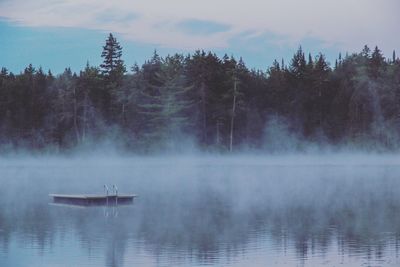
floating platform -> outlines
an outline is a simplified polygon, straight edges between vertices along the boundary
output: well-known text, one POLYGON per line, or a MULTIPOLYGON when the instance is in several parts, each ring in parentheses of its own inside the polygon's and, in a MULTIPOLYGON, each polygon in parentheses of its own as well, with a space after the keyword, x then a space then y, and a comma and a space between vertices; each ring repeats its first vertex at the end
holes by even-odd
POLYGON ((126 205, 133 204, 134 199, 138 196, 133 194, 111 195, 74 195, 52 194, 48 195, 53 198, 53 202, 56 203, 74 205, 84 206, 119 205, 126 205))

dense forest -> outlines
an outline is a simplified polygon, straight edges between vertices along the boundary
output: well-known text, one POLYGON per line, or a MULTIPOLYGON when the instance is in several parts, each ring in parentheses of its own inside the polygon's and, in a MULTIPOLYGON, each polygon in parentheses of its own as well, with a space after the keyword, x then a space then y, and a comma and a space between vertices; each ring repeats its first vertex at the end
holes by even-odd
POLYGON ((265 71, 248 69, 243 61, 226 55, 221 58, 211 52, 198 51, 190 55, 177 54, 161 57, 155 51, 152 57, 141 66, 135 65, 128 69, 122 58, 122 47, 111 33, 103 46, 103 63, 99 66, 87 66, 79 73, 74 73, 68 68, 61 74, 56 76, 30 65, 19 74, 13 74, 3 67, 0 74, 0 147, 7 150, 17 149, 48 150, 62 151, 83 145, 93 146, 105 140, 109 140, 128 151, 143 152, 171 149, 190 144, 202 150, 221 151, 239 151, 245 149, 272 151, 287 149, 301 150, 312 144, 339 147, 347 146, 385 150, 396 150, 400 148, 400 61, 394 52, 390 58, 385 58, 377 46, 372 51, 366 45, 360 53, 340 55, 331 67, 322 54, 314 55, 305 53, 300 46, 290 62, 276 61, 265 71))

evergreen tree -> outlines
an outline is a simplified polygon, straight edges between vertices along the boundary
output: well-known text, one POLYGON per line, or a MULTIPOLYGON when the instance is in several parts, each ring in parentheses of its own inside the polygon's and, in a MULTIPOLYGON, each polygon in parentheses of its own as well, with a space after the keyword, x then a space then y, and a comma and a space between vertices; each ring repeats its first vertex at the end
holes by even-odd
POLYGON ((119 43, 114 36, 110 33, 106 41, 106 43, 103 47, 103 51, 101 55, 103 62, 100 66, 102 74, 106 77, 109 82, 117 83, 119 85, 122 79, 123 75, 126 71, 126 68, 122 59, 122 48, 119 43))
POLYGON ((195 116, 196 118, 196 125, 199 130, 198 137, 201 143, 207 143, 208 136, 207 135, 208 122, 207 119, 207 100, 209 96, 209 89, 207 85, 208 67, 207 69, 206 53, 203 51, 196 51, 194 55, 186 59, 187 71, 188 80, 194 85, 197 100, 195 104, 197 108, 195 116))
POLYGON ((74 144, 80 144, 82 135, 79 110, 81 101, 80 94, 77 87, 77 77, 75 73, 73 74, 70 68, 67 68, 52 85, 52 90, 56 93, 52 101, 52 107, 54 111, 51 118, 53 129, 53 135, 58 146, 62 147, 74 144))
POLYGON ((287 78, 285 74, 286 72, 279 64, 275 59, 272 65, 267 72, 267 83, 266 90, 262 90, 267 94, 263 98, 266 104, 263 104, 269 108, 264 112, 273 113, 279 113, 283 116, 287 116, 289 111, 287 107, 289 104, 289 94, 288 89, 287 78))
POLYGON ((286 107, 291 118, 290 123, 292 124, 293 130, 299 131, 303 130, 306 113, 304 105, 307 99, 307 94, 309 90, 310 80, 310 71, 307 67, 307 65, 304 54, 301 47, 299 48, 292 58, 291 63, 289 67, 289 81, 288 79, 289 86, 288 90, 289 90, 288 98, 290 105, 286 107))
POLYGON ((362 51, 361 52, 361 56, 365 58, 370 58, 370 51, 371 51, 369 47, 366 45, 364 45, 364 47, 362 51))
POLYGON ((123 80, 123 76, 126 71, 126 68, 122 59, 122 48, 119 43, 114 36, 110 33, 107 39, 101 55, 103 59, 103 62, 100 66, 101 72, 104 78, 104 82, 102 94, 103 112, 105 119, 109 122, 115 123, 120 113, 122 113, 122 109, 117 100, 118 91, 122 85, 123 80))
POLYGON ((195 114, 193 115, 195 119, 197 131, 196 135, 202 145, 208 145, 212 143, 219 142, 220 138, 220 128, 222 128, 223 113, 224 113, 219 104, 222 96, 219 90, 222 86, 220 84, 224 82, 223 75, 222 62, 216 55, 210 52, 197 51, 192 57, 186 60, 187 71, 186 72, 188 82, 194 86, 193 92, 194 92, 193 98, 195 107, 194 110, 195 114))
POLYGON ((224 66, 227 77, 226 80, 228 83, 227 90, 223 96, 225 100, 227 109, 226 111, 227 115, 227 121, 229 121, 229 133, 228 137, 229 142, 228 145, 229 151, 233 151, 234 140, 238 128, 238 123, 243 116, 244 106, 244 86, 243 82, 245 81, 248 71, 242 59, 240 59, 238 63, 233 57, 229 58, 225 58, 224 62, 224 66))
POLYGON ((329 77, 331 70, 323 55, 319 54, 317 58, 313 72, 313 82, 312 86, 313 90, 313 98, 312 110, 310 114, 308 114, 311 118, 311 132, 317 130, 322 130, 322 124, 327 115, 331 101, 332 93, 329 91, 330 87, 329 77))
POLYGON ((369 74, 372 78, 376 79, 381 75, 384 70, 385 64, 385 60, 382 53, 378 47, 376 46, 371 56, 368 68, 369 70, 369 74))
MULTIPOLYGON (((289 68, 291 73, 296 79, 300 79, 304 78, 305 75, 307 70, 307 66, 304 54, 301 45, 293 57, 291 63, 290 68, 289 68)), ((310 61, 311 65, 312 65, 312 60, 310 61)))
POLYGON ((192 102, 185 96, 192 87, 187 84, 184 74, 183 57, 180 55, 169 56, 163 60, 160 59, 161 63, 160 70, 155 73, 155 84, 150 84, 151 90, 142 91, 144 101, 140 106, 141 110, 141 114, 147 118, 147 129, 150 131, 146 133, 146 137, 153 142, 164 144, 176 134, 184 133, 190 125, 190 121, 186 115, 186 111, 191 107, 192 102))
POLYGON ((102 122, 101 118, 98 117, 99 111, 102 107, 98 88, 101 88, 102 84, 100 73, 98 67, 90 66, 88 61, 85 68, 82 72, 81 71, 77 81, 77 89, 79 93, 79 99, 78 104, 80 131, 81 141, 85 142, 87 138, 88 132, 92 132, 92 135, 96 135, 95 132, 98 131, 102 122))
POLYGON ((126 134, 126 138, 130 140, 135 141, 135 137, 139 136, 142 131, 143 131, 142 127, 145 123, 144 119, 139 113, 139 104, 142 100, 141 96, 141 92, 144 91, 144 87, 145 83, 143 77, 143 73, 139 67, 136 64, 132 69, 133 73, 125 77, 123 86, 119 91, 117 97, 118 97, 118 101, 122 106, 122 111, 120 120, 122 128, 126 134))

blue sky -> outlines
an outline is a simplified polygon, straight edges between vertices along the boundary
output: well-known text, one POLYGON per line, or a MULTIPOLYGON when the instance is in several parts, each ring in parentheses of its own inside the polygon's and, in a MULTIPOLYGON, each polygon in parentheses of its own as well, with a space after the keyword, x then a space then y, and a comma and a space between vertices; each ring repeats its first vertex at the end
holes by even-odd
POLYGON ((197 49, 211 50, 222 56, 225 53, 238 57, 242 56, 248 67, 265 70, 275 59, 288 61, 299 46, 315 55, 319 52, 324 53, 332 64, 339 52, 359 52, 365 43, 372 47, 378 45, 388 56, 395 49, 400 51, 400 39, 397 33, 400 20, 396 13, 400 8, 400 4, 395 0, 374 1, 370 0, 283 0, 279 1, 265 0, 248 0, 244 2, 234 2, 227 0, 210 1, 174 0, 165 1, 149 0, 145 1, 133 0, 121 0, 114 2, 102 0, 0 0, 0 64, 17 73, 31 63, 36 67, 41 66, 46 70, 50 69, 55 73, 61 73, 65 67, 70 67, 75 71, 82 69, 88 60, 92 65, 100 65, 102 46, 109 32, 113 32, 123 47, 123 58, 129 68, 136 62, 140 64, 150 58, 155 48, 163 57, 169 53, 191 53, 197 49))

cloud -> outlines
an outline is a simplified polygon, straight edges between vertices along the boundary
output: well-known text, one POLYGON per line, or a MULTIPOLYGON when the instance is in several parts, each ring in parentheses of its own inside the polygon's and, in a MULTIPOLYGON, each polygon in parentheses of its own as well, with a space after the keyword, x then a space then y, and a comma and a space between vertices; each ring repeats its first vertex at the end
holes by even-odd
POLYGON ((224 24, 207 21, 191 19, 192 20, 185 20, 178 24, 178 27, 185 33, 196 35, 196 34, 203 35, 207 35, 220 32, 225 32, 229 30, 231 26, 224 24))
POLYGON ((170 0, 166 1, 152 0, 121 0, 117 1, 95 0, 2 0, 0 4, 0 16, 25 26, 42 27, 72 27, 116 32, 128 39, 143 43, 175 48, 219 48, 228 47, 231 40, 240 36, 261 36, 266 34, 281 35, 280 42, 297 43, 306 38, 313 38, 329 45, 352 51, 361 49, 364 44, 377 45, 388 51, 400 46, 400 39, 397 34, 400 19, 396 13, 400 8, 400 2, 396 0, 290 0, 249 0, 243 1, 221 0, 170 0))

